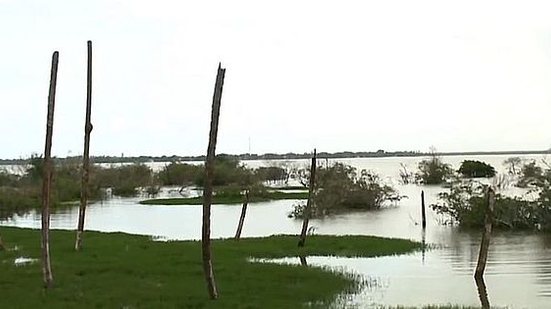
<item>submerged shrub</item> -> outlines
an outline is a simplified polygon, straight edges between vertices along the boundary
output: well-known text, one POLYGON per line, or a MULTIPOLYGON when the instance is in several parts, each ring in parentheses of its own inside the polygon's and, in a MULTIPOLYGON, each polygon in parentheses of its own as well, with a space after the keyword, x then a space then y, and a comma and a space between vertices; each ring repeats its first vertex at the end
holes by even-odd
MULTIPOLYGON (((317 171, 314 196, 312 206, 312 217, 321 217, 335 213, 352 210, 370 210, 379 209, 384 206, 386 202, 399 200, 402 198, 394 188, 383 183, 378 175, 370 171, 362 170, 359 175, 354 167, 340 163, 336 163, 328 168, 321 168, 317 171)), ((289 216, 297 218, 303 217, 304 204, 297 204, 289 216)))
POLYGON ((99 188, 111 188, 114 195, 123 196, 132 196, 138 193, 137 188, 145 188, 149 186, 154 186, 157 182, 156 178, 149 167, 140 163, 135 163, 135 164, 116 166, 112 166, 109 168, 103 168, 99 167, 95 169, 95 172, 92 178, 93 180, 93 184, 99 188))
POLYGON ((484 162, 473 160, 464 160, 461 164, 460 168, 459 168, 458 172, 465 177, 472 178, 480 178, 484 177, 486 178, 495 176, 496 172, 494 168, 490 165, 484 162))
POLYGON ((165 166, 158 174, 158 178, 162 185, 171 185, 186 186, 194 183, 201 173, 204 173, 204 165, 195 165, 184 163, 175 162, 171 162, 170 164, 165 166))
POLYGON ((518 181, 517 186, 525 188, 526 187, 536 186, 543 180, 544 174, 542 168, 537 165, 535 160, 533 160, 527 163, 526 163, 521 167, 519 180, 518 181))
POLYGON ((417 180, 423 184, 432 185, 436 184, 440 184, 446 181, 453 175, 453 171, 450 165, 443 162, 434 152, 431 157, 426 160, 422 160, 418 165, 418 172, 416 175, 417 180))
MULTIPOLYGON (((499 228, 522 229, 538 229, 551 230, 551 209, 549 183, 541 188, 537 198, 530 200, 530 199, 515 197, 508 197, 498 193, 495 195, 494 226, 499 228)), ((466 227, 482 227, 484 224, 485 210, 487 206, 487 199, 485 195, 486 186, 476 181, 470 180, 466 181, 457 181, 453 182, 448 192, 443 192, 439 194, 439 203, 431 205, 432 209, 448 218, 445 222, 466 227)))
MULTIPOLYGON (((224 155, 219 155, 215 157, 214 170, 213 186, 248 186, 254 184, 256 181, 252 170, 247 168, 236 159, 232 157, 224 155)), ((204 184, 205 174, 204 166, 201 166, 201 172, 198 173, 194 181, 195 185, 202 188, 204 184)))

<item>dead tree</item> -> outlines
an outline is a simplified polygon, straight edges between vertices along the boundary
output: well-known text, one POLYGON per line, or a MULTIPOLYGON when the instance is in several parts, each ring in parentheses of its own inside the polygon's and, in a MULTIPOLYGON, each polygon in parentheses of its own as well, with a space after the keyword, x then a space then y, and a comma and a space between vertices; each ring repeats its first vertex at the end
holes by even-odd
POLYGON ((241 214, 238 225, 236 233, 234 238, 239 241, 242 230, 245 218, 249 200, 249 191, 248 189, 245 193, 245 199, 242 208, 241 214))
POLYGON ((85 217, 85 213, 89 195, 89 172, 90 162, 89 157, 90 139, 90 135, 93 127, 91 121, 92 86, 92 42, 88 40, 87 45, 88 58, 87 67, 87 90, 86 111, 84 131, 84 141, 83 164, 82 168, 81 191, 79 214, 76 238, 75 246, 75 250, 78 251, 81 249, 82 241, 82 235, 84 231, 85 217))
POLYGON ((209 141, 205 166, 205 180, 203 194, 203 206, 202 229, 202 255, 204 274, 207 285, 208 292, 211 299, 218 299, 218 294, 213 269, 211 256, 210 223, 210 218, 212 199, 213 188, 214 168, 215 153, 217 138, 219 118, 221 99, 225 73, 225 69, 221 68, 221 64, 219 64, 214 91, 212 107, 209 141))
POLYGON ((55 51, 52 57, 50 84, 48 99, 46 134, 45 146, 43 162, 42 197, 42 230, 41 228, 42 238, 41 246, 42 254, 42 264, 43 280, 45 288, 51 288, 53 284, 53 276, 51 267, 50 254, 49 228, 50 220, 50 201, 51 193, 52 171, 53 169, 51 157, 53 127, 55 103, 55 98, 57 77, 59 52, 55 51))
POLYGON ((486 202, 485 221, 485 226, 484 231, 482 237, 479 255, 476 270, 474 275, 475 279, 482 278, 485 268, 487 260, 490 241, 492 229, 493 217, 495 202, 495 194, 492 188, 488 187, 486 192, 487 204, 486 202))
POLYGON ((314 149, 313 156, 311 160, 311 167, 309 183, 309 190, 307 202, 306 206, 303 212, 303 223, 300 238, 298 244, 299 247, 303 247, 305 243, 308 229, 309 220, 311 215, 311 211, 313 200, 314 188, 315 184, 316 160, 316 149, 314 149))

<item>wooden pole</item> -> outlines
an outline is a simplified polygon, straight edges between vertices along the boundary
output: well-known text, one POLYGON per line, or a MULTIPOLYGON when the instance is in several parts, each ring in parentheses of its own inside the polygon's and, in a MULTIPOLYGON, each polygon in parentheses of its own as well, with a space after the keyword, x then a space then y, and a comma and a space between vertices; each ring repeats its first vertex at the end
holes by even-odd
POLYGON ((421 202, 422 220, 422 228, 425 229, 426 227, 426 216, 425 205, 424 192, 422 189, 421 196, 421 202))
POLYGON ((218 293, 215 281, 211 257, 210 222, 210 217, 212 200, 214 171, 215 150, 216 146, 218 129, 219 118, 221 99, 225 73, 225 69, 221 68, 221 64, 219 64, 214 91, 211 118, 209 141, 205 166, 205 181, 203 193, 203 207, 202 230, 202 255, 204 274, 207 285, 208 292, 211 299, 218 299, 218 293))
POLYGON ((42 207, 42 228, 41 232, 42 236, 41 248, 42 252, 42 264, 43 280, 45 288, 51 288, 53 284, 53 276, 51 267, 50 254, 49 229, 50 217, 50 202, 51 192, 52 170, 51 153, 54 115, 56 86, 57 80, 58 63, 59 55, 58 51, 54 51, 52 58, 50 85, 48 99, 48 109, 47 116, 46 135, 43 166, 42 207))
POLYGON ((87 65, 87 90, 86 111, 84 131, 84 141, 83 164, 82 168, 81 191, 79 214, 75 246, 75 250, 78 251, 81 249, 82 241, 82 235, 84 231, 85 217, 85 213, 89 195, 89 170, 90 162, 89 157, 90 139, 90 135, 93 128, 91 121, 92 88, 92 42, 88 40, 87 45, 88 60, 87 65))
POLYGON ((242 208, 241 216, 240 217, 237 230, 235 236, 235 240, 239 240, 242 230, 246 213, 249 200, 249 193, 248 189, 245 193, 245 199, 242 208))
POLYGON ((311 214, 311 210, 315 183, 316 165, 316 149, 314 149, 313 156, 311 160, 311 167, 309 183, 309 190, 307 203, 303 215, 303 223, 300 238, 298 244, 299 247, 303 247, 305 244, 309 221, 311 214))
POLYGON ((476 277, 475 280, 477 287, 478 292, 480 301, 481 303, 481 308, 484 309, 489 309, 491 308, 487 292, 487 289, 484 280, 482 276, 478 277, 476 277))
POLYGON ((487 205, 485 213, 485 228, 482 237, 478 260, 478 261, 475 273, 475 279, 482 278, 485 268, 487 260, 490 241, 492 229, 493 216, 495 203, 495 194, 493 190, 488 186, 486 193, 487 201, 486 205, 487 205))

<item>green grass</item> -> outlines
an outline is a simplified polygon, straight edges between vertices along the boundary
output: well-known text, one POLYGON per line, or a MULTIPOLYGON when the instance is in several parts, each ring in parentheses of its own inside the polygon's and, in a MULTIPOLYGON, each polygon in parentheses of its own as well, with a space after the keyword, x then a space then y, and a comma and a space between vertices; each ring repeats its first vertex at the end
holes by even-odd
POLYGON ((13 265, 14 258, 21 257, 40 258, 40 230, 0 227, 8 251, 0 251, 0 308, 210 308, 301 308, 307 303, 328 304, 341 292, 354 290, 358 283, 353 276, 318 268, 249 262, 249 257, 264 258, 274 258, 299 255, 374 256, 403 253, 418 249, 420 245, 411 241, 363 236, 310 236, 305 249, 299 250, 296 246, 297 236, 274 236, 263 238, 242 239, 238 242, 229 240, 213 240, 213 262, 220 298, 214 302, 208 299, 202 271, 200 242, 190 241, 154 242, 149 237, 115 233, 86 232, 84 240, 84 252, 73 252, 74 233, 70 231, 51 231, 52 264, 54 276, 54 289, 43 291, 40 262, 18 267, 13 265))
MULTIPOLYGON (((308 192, 298 192, 290 193, 274 191, 265 193, 263 196, 253 196, 249 199, 251 203, 268 201, 273 200, 296 199, 308 199, 308 192)), ((194 197, 192 198, 174 198, 152 199, 140 201, 140 204, 149 205, 202 205, 203 201, 203 197, 194 197)), ((243 203, 243 197, 239 195, 222 195, 216 196, 213 196, 213 204, 239 204, 243 203)))

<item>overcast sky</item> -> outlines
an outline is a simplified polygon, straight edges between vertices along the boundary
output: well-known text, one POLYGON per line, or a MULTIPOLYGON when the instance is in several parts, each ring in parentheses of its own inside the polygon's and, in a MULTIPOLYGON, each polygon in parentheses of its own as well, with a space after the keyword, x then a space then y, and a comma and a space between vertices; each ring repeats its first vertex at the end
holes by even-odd
POLYGON ((0 0, 0 158, 17 158, 43 152, 51 52, 58 49, 60 56, 54 130, 53 153, 59 156, 82 154, 86 83, 86 40, 92 40, 94 47, 94 72, 91 153, 95 155, 198 155, 206 153, 210 112, 216 70, 219 60, 226 69, 217 152, 239 153, 292 152, 325 151, 428 150, 432 145, 439 151, 546 149, 551 147, 551 8, 549 1, 281 1, 73 1, 51 1, 0 0))

